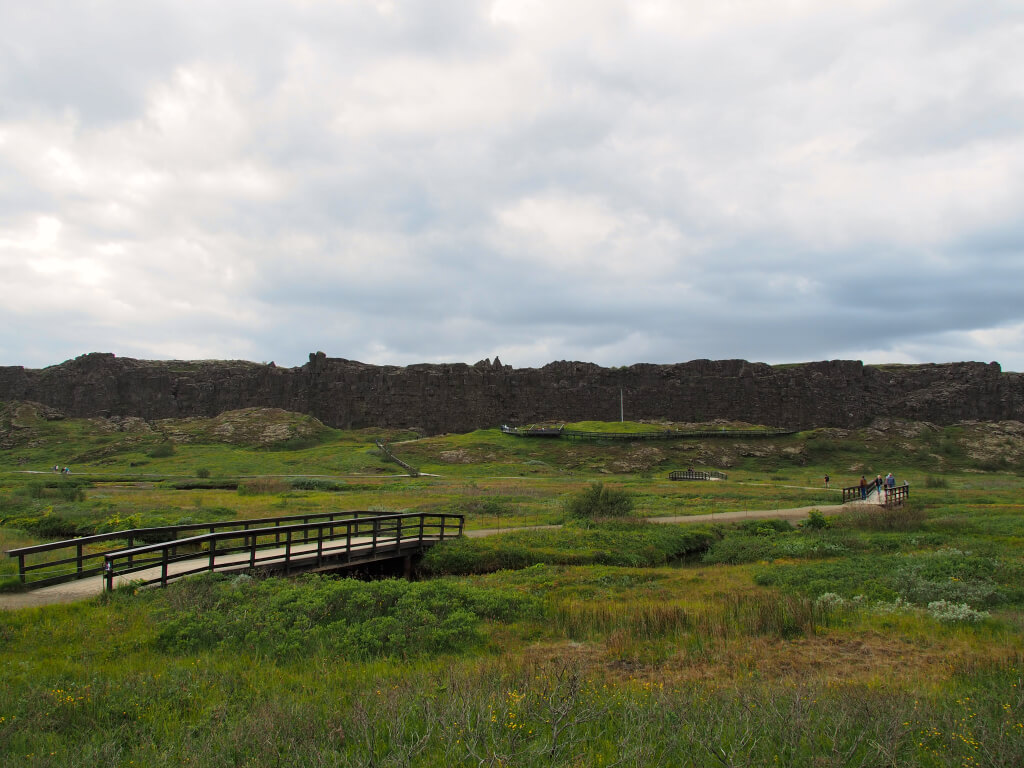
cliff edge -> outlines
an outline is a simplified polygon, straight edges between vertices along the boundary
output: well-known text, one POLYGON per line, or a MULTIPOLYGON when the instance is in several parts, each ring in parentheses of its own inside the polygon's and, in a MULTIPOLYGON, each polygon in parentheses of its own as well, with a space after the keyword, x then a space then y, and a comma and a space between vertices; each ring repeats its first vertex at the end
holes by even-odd
POLYGON ((337 429, 377 426, 417 429, 426 435, 542 421, 618 420, 621 389, 627 419, 696 422, 725 419, 797 429, 863 426, 880 417, 950 424, 960 421, 1024 421, 1024 375, 1002 372, 997 362, 870 366, 839 360, 776 366, 739 360, 699 360, 669 365, 639 364, 621 368, 605 368, 585 362, 554 362, 539 368, 516 369, 488 359, 474 364, 371 365, 316 353, 302 367, 286 368, 243 361, 146 361, 93 352, 48 368, 0 367, 0 401, 36 400, 73 417, 126 416, 154 419, 194 416, 213 417, 225 411, 261 407, 278 408, 311 415, 337 429))

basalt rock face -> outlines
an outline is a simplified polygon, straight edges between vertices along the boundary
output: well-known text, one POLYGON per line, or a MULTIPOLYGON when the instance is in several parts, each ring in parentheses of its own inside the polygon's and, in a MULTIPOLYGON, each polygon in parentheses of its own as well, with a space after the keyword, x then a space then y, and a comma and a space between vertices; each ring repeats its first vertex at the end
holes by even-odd
POLYGON ((0 366, 0 401, 31 400, 56 408, 70 416, 135 416, 149 419, 216 416, 224 411, 269 406, 312 415, 331 427, 350 428, 377 426, 412 428, 428 434, 543 421, 618 420, 622 390, 626 418, 696 422, 725 419, 792 428, 863 426, 880 417, 936 422, 1024 420, 1024 375, 1002 372, 998 364, 964 363, 868 367, 856 361, 827 361, 777 367, 738 360, 700 360, 671 365, 640 364, 616 369, 579 362, 553 362, 541 368, 518 369, 485 360, 475 364, 426 364, 401 367, 370 365, 316 353, 300 368, 283 368, 243 361, 145 361, 94 352, 42 370, 0 366))

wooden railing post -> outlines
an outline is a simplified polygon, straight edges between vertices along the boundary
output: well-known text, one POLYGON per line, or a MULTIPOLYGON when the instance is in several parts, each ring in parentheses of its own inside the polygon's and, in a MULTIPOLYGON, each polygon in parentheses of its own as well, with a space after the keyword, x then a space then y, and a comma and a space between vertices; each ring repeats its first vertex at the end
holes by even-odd
POLYGON ((83 545, 79 542, 76 547, 76 559, 77 573, 80 577, 83 571, 83 545))

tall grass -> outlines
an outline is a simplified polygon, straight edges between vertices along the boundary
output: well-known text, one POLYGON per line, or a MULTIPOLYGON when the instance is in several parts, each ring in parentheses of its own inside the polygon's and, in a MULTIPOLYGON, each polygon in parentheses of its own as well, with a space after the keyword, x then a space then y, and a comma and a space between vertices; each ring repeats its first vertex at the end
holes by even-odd
POLYGON ((649 640, 665 637, 677 637, 685 633, 699 635, 702 639, 719 641, 747 636, 768 636, 780 638, 814 634, 818 625, 829 620, 830 613, 810 600, 800 597, 767 593, 727 595, 715 602, 691 607, 659 601, 642 601, 627 603, 562 601, 553 606, 551 617, 554 626, 571 638, 584 639, 622 634, 633 640, 649 640))
POLYGON ((922 530, 928 516, 923 506, 910 502, 898 506, 879 508, 875 510, 856 511, 845 515, 837 519, 837 526, 868 531, 891 531, 906 532, 922 530))
POLYGON ((262 477, 240 482, 237 488, 238 494, 243 496, 277 494, 284 493, 291 489, 291 485, 281 478, 269 477, 262 477))

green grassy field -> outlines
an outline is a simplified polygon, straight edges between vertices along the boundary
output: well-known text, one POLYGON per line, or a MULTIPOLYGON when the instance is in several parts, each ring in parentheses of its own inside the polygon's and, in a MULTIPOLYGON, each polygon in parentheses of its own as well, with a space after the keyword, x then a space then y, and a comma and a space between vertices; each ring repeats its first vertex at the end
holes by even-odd
MULTIPOLYGON (((425 438, 406 432, 329 430, 303 417, 275 412, 150 424, 44 418, 30 407, 0 408, 0 548, 43 542, 63 530, 86 532, 149 525, 338 510, 440 510, 465 513, 469 529, 510 528, 504 534, 437 547, 422 562, 419 582, 203 577, 155 590, 124 589, 89 602, 0 612, 0 765, 39 766, 599 766, 886 766, 1021 766, 1024 751, 1024 463, 1013 425, 964 425, 945 429, 898 423, 857 431, 819 430, 780 438, 650 442, 592 442, 515 438, 490 430, 425 438), (803 526, 757 520, 684 526, 645 523, 654 517, 837 504, 840 487, 888 471, 910 481, 912 504, 903 510, 824 517, 803 526), (624 520, 567 519, 565 501, 596 483, 630 494, 634 510, 624 520), (670 482, 667 472, 689 466, 726 471, 724 482, 670 482), (428 474, 413 479, 380 456, 372 440, 387 439, 396 455, 428 474), (304 490, 300 478, 317 478, 333 490, 304 490), (72 466, 70 479, 46 471, 55 464, 72 466), (514 530, 551 522, 565 525, 557 530, 514 530)), ((14 561, 0 561, 0 583, 11 588, 14 561)))

